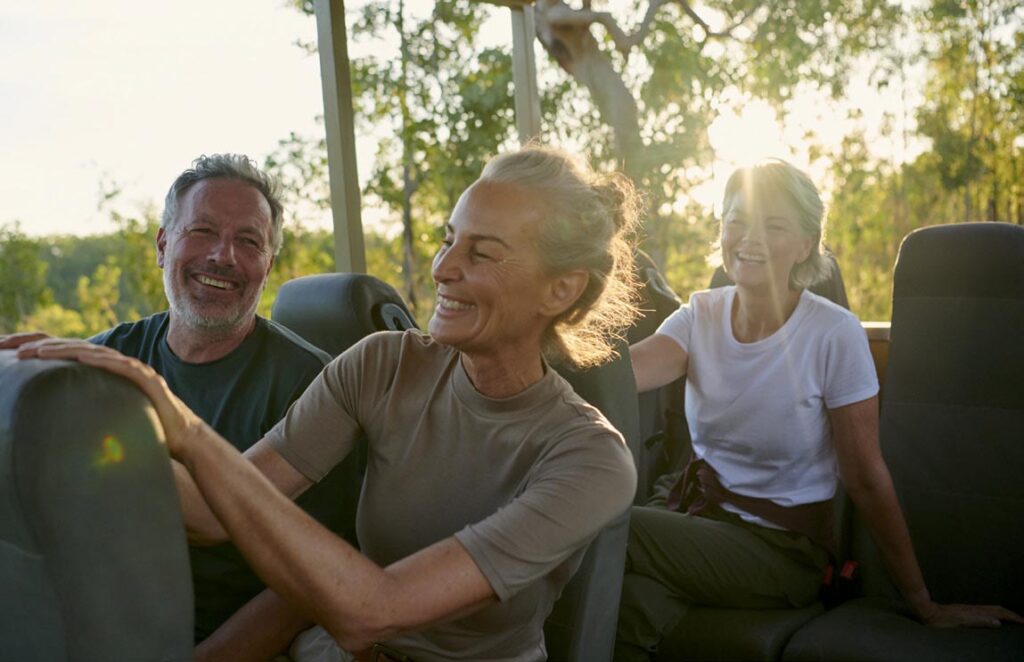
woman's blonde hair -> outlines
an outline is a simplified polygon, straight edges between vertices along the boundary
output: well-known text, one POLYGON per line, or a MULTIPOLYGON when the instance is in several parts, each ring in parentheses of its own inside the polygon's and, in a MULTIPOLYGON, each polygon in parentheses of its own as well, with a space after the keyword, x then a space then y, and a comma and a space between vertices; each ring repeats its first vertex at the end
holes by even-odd
POLYGON ((639 197, 630 181, 619 173, 604 174, 594 171, 584 160, 557 149, 531 144, 516 151, 494 157, 483 169, 480 180, 517 184, 537 195, 544 211, 538 233, 538 253, 549 274, 556 275, 583 268, 588 274, 588 282, 581 296, 549 326, 545 333, 542 347, 545 358, 552 363, 569 363, 578 369, 597 365, 615 356, 615 345, 637 316, 637 287, 634 272, 634 234, 641 207, 639 197))
MULTIPOLYGON (((738 194, 743 193, 747 201, 758 199, 766 195, 777 192, 784 192, 795 205, 799 213, 798 224, 801 233, 813 239, 814 247, 807 259, 793 266, 790 274, 789 288, 794 290, 805 289, 829 277, 832 268, 824 250, 824 224, 825 208, 817 188, 806 173, 784 160, 775 158, 762 161, 752 166, 737 169, 728 180, 723 198, 722 215, 726 214, 738 194)), ((723 262, 721 251, 721 234, 713 245, 707 261, 714 267, 720 266, 723 262)))

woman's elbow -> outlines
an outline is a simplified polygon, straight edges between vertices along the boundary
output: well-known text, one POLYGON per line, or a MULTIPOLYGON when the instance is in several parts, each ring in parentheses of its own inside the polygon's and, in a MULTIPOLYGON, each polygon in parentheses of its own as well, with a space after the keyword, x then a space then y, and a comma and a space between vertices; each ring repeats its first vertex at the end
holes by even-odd
POLYGON ((891 478, 885 465, 879 466, 869 466, 841 469, 840 474, 840 479, 845 490, 855 504, 862 505, 877 496, 892 490, 892 483, 891 478))
POLYGON ((399 633, 400 629, 389 625, 388 619, 376 617, 367 609, 365 613, 355 617, 337 617, 323 623, 323 626, 343 649, 354 652, 361 651, 371 647, 375 643, 392 638, 399 633))
POLYGON ((404 629, 398 625, 399 618, 395 611, 396 600, 387 596, 384 590, 372 595, 368 595, 353 609, 350 602, 345 608, 341 604, 327 606, 324 610, 317 609, 317 620, 345 650, 359 651, 369 647, 376 643, 392 638, 404 629))

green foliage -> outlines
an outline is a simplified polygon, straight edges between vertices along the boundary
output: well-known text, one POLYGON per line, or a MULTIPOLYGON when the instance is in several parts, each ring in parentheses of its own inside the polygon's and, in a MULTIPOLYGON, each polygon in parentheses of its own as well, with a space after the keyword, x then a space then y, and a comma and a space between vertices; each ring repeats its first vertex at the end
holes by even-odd
POLYGON ((20 321, 17 330, 27 332, 42 331, 54 337, 71 338, 85 338, 91 335, 88 330, 82 316, 78 311, 66 308, 56 303, 51 303, 39 307, 32 313, 20 321))
MULTIPOLYGON (((115 256, 111 256, 104 264, 99 265, 91 276, 81 276, 78 281, 76 291, 79 306, 78 310, 88 335, 92 335, 117 324, 121 319, 116 310, 121 297, 120 288, 121 269, 115 256)), ((125 317, 129 319, 136 319, 140 317, 134 309, 130 309, 125 317)))
POLYGON ((38 306, 47 304, 52 296, 46 286, 46 264, 39 259, 40 251, 39 243, 23 234, 18 225, 0 226, 0 304, 0 334, 7 333, 15 331, 21 318, 34 312, 38 306))

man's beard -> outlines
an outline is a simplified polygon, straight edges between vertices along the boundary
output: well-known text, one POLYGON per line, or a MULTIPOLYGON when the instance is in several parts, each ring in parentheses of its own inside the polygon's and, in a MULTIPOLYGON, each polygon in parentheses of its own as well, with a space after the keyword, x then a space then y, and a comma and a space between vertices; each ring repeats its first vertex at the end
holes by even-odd
POLYGON ((187 292, 179 292, 173 274, 165 269, 163 273, 164 287, 172 317, 184 323, 186 327, 211 332, 229 332, 245 325, 254 318, 259 301, 259 292, 247 306, 245 301, 240 300, 235 304, 224 307, 213 314, 202 311, 189 296, 187 292))

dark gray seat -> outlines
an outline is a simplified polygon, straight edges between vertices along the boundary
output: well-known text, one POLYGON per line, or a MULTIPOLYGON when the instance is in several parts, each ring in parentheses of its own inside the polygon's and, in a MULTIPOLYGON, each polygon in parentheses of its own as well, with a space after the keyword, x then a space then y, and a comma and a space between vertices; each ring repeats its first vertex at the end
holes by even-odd
POLYGON ((85 365, 64 361, 16 360, 13 350, 0 352, 0 656, 4 660, 191 660, 193 606, 186 539, 168 457, 152 408, 141 392, 124 380, 85 365))
POLYGON ((417 328, 415 322, 405 303, 394 288, 373 276, 347 273, 330 273, 302 277, 286 282, 279 290, 272 308, 272 319, 297 333, 309 342, 335 357, 365 336, 377 331, 417 328))
MULTIPOLYGON (((375 331, 400 330, 415 327, 412 316, 399 294, 389 285, 369 275, 329 273, 302 277, 284 283, 279 290, 272 308, 272 319, 288 328, 333 357, 343 352, 363 337, 375 331)), ((353 452, 327 474, 299 503, 321 523, 357 546, 356 513, 367 461, 366 440, 360 440, 353 452)))
MULTIPOLYGON (((931 227, 912 232, 903 242, 895 270, 891 342, 881 417, 881 441, 925 579, 934 599, 942 602, 999 603, 1021 613, 1024 603, 1024 379, 1024 228, 1007 224, 981 223, 931 227)), ((866 660, 1024 660, 1024 625, 1005 625, 998 629, 933 630, 907 616, 862 521, 853 520, 851 552, 860 565, 860 598, 845 603, 798 631, 785 650, 785 660, 853 659, 866 660)))

